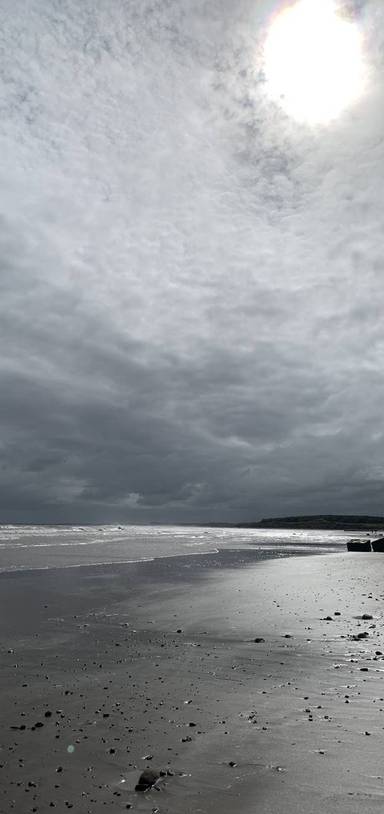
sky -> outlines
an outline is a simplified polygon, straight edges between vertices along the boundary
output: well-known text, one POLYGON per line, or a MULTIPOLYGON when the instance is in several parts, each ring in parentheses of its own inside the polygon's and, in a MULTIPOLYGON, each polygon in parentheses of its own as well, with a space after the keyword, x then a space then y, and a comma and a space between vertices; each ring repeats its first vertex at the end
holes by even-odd
POLYGON ((322 513, 384 513, 384 395, 383 246, 384 224, 384 5, 381 0, 344 2, 344 10, 363 36, 367 75, 365 91, 333 121, 318 126, 294 119, 268 94, 263 59, 267 31, 284 4, 273 0, 55 0, 0 0, 0 522, 239 522, 280 515, 322 513))

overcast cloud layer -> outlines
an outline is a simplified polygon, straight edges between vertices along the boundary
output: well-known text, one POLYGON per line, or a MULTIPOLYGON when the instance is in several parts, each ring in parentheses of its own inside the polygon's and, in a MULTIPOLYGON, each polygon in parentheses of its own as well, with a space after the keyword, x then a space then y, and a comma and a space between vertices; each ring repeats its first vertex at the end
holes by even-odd
POLYGON ((364 31, 370 74, 366 95, 333 125, 311 130, 292 121, 266 97, 261 61, 262 43, 270 15, 281 4, 267 0, 0 0, 0 167, 0 342, 0 522, 41 522, 250 520, 269 515, 321 512, 384 512, 383 362, 384 108, 383 72, 384 6, 381 0, 347 3, 364 31))

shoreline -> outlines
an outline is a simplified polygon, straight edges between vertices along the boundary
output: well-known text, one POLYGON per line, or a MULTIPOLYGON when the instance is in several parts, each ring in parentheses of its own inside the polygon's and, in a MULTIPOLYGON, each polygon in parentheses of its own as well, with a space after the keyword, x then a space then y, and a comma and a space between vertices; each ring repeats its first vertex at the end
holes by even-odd
POLYGON ((312 550, 308 543, 296 544, 287 545, 267 545, 251 548, 222 548, 218 547, 205 551, 196 551, 170 554, 132 559, 116 560, 110 560, 88 563, 75 563, 41 566, 21 566, 17 565, 0 567, 0 575, 20 573, 30 573, 65 570, 70 568, 77 569, 91 569, 106 568, 116 566, 126 566, 156 562, 171 559, 178 559, 188 557, 208 557, 214 555, 228 555, 235 554, 237 559, 244 553, 248 553, 252 561, 256 564, 267 559, 277 559, 289 557, 316 556, 328 553, 342 553, 334 550, 333 544, 316 546, 316 550, 312 550), (275 551, 274 556, 261 557, 254 552, 266 552, 275 551), (319 551, 321 547, 325 551, 319 551), (328 546, 331 550, 327 552, 328 546))
POLYGON ((355 810, 376 811, 384 792, 379 756, 384 724, 379 711, 384 664, 373 648, 384 651, 381 584, 384 566, 381 554, 331 554, 291 557, 235 565, 226 551, 227 565, 203 562, 203 555, 165 559, 128 566, 110 566, 69 579, 50 570, 1 573, 1 605, 2 663, 1 684, 5 716, 0 755, 4 810, 31 811, 65 810, 71 805, 82 812, 119 811, 130 805, 133 811, 151 812, 156 806, 162 814, 227 811, 289 811, 305 804, 307 811, 355 810), (161 783, 161 791, 141 795, 133 791, 140 772, 146 765, 174 772, 161 783), (369 636, 358 642, 347 638, 363 629, 369 636), (356 620, 367 609, 375 621, 356 620), (17 614, 17 606, 23 600, 25 611, 17 614), (45 726, 32 729, 39 720, 45 726))

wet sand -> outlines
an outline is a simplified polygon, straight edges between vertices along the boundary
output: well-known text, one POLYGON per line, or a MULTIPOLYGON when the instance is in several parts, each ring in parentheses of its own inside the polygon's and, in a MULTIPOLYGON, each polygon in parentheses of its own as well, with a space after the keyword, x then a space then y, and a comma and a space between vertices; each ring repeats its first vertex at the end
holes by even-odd
POLYGON ((3 725, 0 740, 0 812, 40 812, 73 810, 82 814, 127 810, 164 814, 280 812, 376 812, 382 807, 384 791, 382 756, 384 733, 383 639, 384 559, 380 554, 338 554, 270 560, 254 565, 250 552, 212 556, 172 558, 134 565, 0 574, 1 688, 3 725), (144 794, 133 791, 140 772, 147 766, 166 772, 156 788, 144 794))

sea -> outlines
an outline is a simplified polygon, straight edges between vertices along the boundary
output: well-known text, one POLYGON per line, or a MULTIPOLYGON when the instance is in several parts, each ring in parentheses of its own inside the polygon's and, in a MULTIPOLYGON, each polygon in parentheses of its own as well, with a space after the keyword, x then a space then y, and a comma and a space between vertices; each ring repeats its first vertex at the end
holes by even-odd
MULTIPOLYGON (((0 572, 8 571, 96 566, 115 563, 125 563, 156 560, 156 558, 188 556, 217 553, 221 551, 253 550, 256 560, 301 554, 317 554, 345 551, 347 541, 351 536, 351 531, 274 529, 246 529, 185 526, 103 525, 69 526, 55 525, 0 525, 0 572)), ((354 532, 354 537, 366 537, 366 532, 354 532)))

